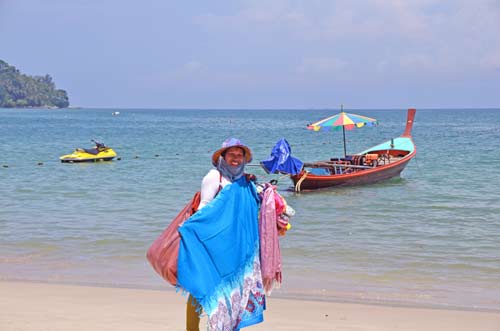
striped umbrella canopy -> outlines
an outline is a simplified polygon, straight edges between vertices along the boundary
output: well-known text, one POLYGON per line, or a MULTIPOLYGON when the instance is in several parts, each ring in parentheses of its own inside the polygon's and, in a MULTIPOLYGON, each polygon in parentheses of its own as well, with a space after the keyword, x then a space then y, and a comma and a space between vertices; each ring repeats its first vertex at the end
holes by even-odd
POLYGON ((324 119, 318 121, 308 125, 307 128, 314 131, 327 131, 331 129, 336 130, 343 129, 343 134, 344 156, 346 156, 345 130, 351 130, 355 128, 360 128, 364 126, 374 126, 378 125, 378 120, 364 116, 348 113, 341 111, 340 113, 324 119))

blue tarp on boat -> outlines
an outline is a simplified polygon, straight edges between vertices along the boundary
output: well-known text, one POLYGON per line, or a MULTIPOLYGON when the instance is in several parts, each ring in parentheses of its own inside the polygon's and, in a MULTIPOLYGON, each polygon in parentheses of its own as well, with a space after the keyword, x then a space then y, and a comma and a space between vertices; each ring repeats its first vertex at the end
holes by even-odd
POLYGON ((282 137, 275 145, 272 150, 271 154, 271 158, 260 162, 261 165, 267 173, 284 173, 294 175, 300 173, 303 166, 303 162, 296 158, 291 155, 291 149, 289 143, 282 137))

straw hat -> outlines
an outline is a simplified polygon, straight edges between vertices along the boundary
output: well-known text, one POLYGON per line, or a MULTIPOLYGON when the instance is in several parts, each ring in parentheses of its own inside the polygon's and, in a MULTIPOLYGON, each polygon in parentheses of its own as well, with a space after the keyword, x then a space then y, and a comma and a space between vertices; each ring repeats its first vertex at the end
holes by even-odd
POLYGON ((222 147, 213 153, 212 158, 212 162, 214 166, 216 166, 218 162, 220 156, 228 149, 232 147, 238 147, 244 150, 245 158, 245 163, 248 163, 252 161, 252 154, 251 150, 238 139, 236 138, 228 138, 222 143, 222 147))

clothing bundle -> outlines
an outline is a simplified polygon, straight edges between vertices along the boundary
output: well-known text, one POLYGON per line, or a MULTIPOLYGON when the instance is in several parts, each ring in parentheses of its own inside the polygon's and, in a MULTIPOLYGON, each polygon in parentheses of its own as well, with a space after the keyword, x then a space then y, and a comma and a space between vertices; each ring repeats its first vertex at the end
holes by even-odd
POLYGON ((211 202, 193 214, 199 200, 199 193, 190 201, 163 234, 153 244, 148 253, 148 259, 159 274, 176 287, 191 294, 198 306, 199 311, 203 310, 208 318, 208 329, 214 331, 231 331, 262 322, 265 308, 265 295, 270 294, 274 287, 279 287, 282 281, 281 256, 278 237, 285 234, 290 227, 288 219, 294 212, 281 195, 276 190, 276 186, 267 183, 256 186, 248 176, 242 176, 230 185, 226 185, 211 202), (172 260, 177 263, 173 269, 172 260), (174 237, 172 246, 170 237, 174 237), (174 231, 177 237, 171 236, 174 231))
POLYGON ((255 324, 263 321, 263 311, 265 307, 265 300, 261 272, 259 249, 258 216, 259 199, 254 184, 243 177, 224 187, 212 201, 186 221, 179 229, 181 237, 178 261, 178 286, 192 295, 207 314, 209 330, 238 330, 243 327, 255 324))

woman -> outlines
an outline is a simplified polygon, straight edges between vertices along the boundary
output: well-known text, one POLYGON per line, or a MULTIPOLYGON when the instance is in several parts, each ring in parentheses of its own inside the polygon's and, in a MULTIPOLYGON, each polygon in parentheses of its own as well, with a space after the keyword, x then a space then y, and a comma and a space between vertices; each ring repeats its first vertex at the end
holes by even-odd
POLYGON ((211 169, 203 179, 201 187, 201 200, 198 210, 200 209, 210 202, 222 188, 243 176, 244 174, 244 168, 246 164, 252 161, 252 155, 251 150, 238 139, 234 138, 228 138, 223 142, 222 147, 213 153, 212 158, 212 163, 215 167, 215 169, 211 169))
POLYGON ((198 331, 200 319, 198 311, 203 307, 208 315, 208 322, 210 330, 229 329, 234 330, 262 321, 262 313, 264 306, 264 296, 261 288, 260 264, 258 255, 258 245, 253 241, 258 240, 257 219, 258 204, 254 184, 245 179, 244 167, 252 160, 252 151, 238 139, 228 138, 212 156, 212 163, 215 168, 210 170, 202 180, 199 213, 179 229, 183 240, 179 257, 179 285, 191 293, 187 302, 186 319, 186 331, 198 331), (225 288, 224 293, 215 293, 214 288, 225 288), (202 237, 211 238, 205 242, 197 242, 202 237), (210 202, 221 192, 218 202, 210 202), (238 183, 234 188, 226 188, 233 183, 238 183), (215 274, 210 277, 203 273, 210 274, 210 269, 215 274), (241 270, 241 264, 246 265, 246 270, 241 270), (205 281, 207 277, 216 281, 205 281), (239 223, 235 224, 234 219, 238 219, 239 223), (226 307, 227 301, 231 304, 226 307), (236 204, 236 208, 230 207, 236 204), (214 233, 209 235, 210 230, 214 233), (216 230, 220 226, 221 230, 216 230), (235 252, 235 256, 230 255, 235 252))

